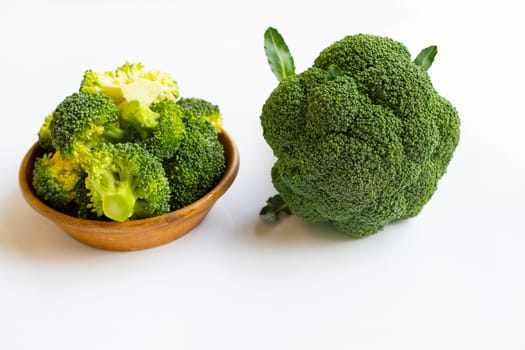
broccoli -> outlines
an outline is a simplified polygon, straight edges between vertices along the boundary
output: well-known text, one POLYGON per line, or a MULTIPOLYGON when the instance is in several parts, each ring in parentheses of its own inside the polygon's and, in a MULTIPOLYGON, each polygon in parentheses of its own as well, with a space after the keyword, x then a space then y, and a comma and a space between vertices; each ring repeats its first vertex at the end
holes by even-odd
POLYGON ((185 111, 185 113, 204 118, 210 122, 215 128, 218 133, 220 133, 222 128, 222 116, 218 106, 211 103, 203 99, 197 98, 181 98, 177 100, 177 104, 185 111))
POLYGON ((182 138, 183 128, 180 112, 174 102, 179 96, 179 91, 177 83, 168 73, 158 70, 146 70, 142 63, 125 63, 114 71, 110 71, 98 73, 91 70, 86 71, 80 87, 80 92, 99 92, 111 98, 117 105, 120 112, 121 123, 128 132, 128 141, 136 142, 139 138, 143 140, 143 145, 159 159, 171 158, 178 147, 182 138))
POLYGON ((129 102, 122 112, 122 119, 123 123, 128 124, 127 130, 128 138, 131 142, 136 142, 141 144, 154 156, 161 160, 171 158, 175 153, 179 147, 185 131, 182 112, 176 103, 172 100, 164 99, 159 102, 155 102, 148 107, 136 101, 129 102))
POLYGON ((125 105, 125 103, 137 100, 143 105, 148 106, 152 103, 167 99, 174 100, 179 97, 179 91, 177 83, 170 75, 165 72, 158 70, 146 70, 142 63, 125 63, 114 71, 98 72, 91 70, 86 71, 80 87, 80 92, 100 92, 112 98, 116 104, 120 107, 125 105))
POLYGON ((115 221, 121 222, 131 219, 144 218, 159 215, 170 211, 170 191, 165 172, 161 163, 140 145, 133 143, 103 143, 91 152, 91 156, 84 166, 87 176, 85 180, 85 184, 91 198, 90 208, 99 216, 103 215, 115 221))
POLYGON ((113 101, 108 97, 99 93, 74 93, 63 100, 56 108, 52 115, 49 126, 51 145, 65 155, 70 155, 86 157, 90 150, 103 142, 115 142, 123 140, 125 136, 125 132, 120 128, 118 110, 113 101))
POLYGON ((219 142, 216 130, 210 122, 201 116, 186 111, 185 116, 185 122, 186 130, 180 146, 178 150, 173 157, 165 162, 164 166, 170 185, 172 193, 171 198, 171 204, 172 210, 178 209, 191 203, 200 198, 212 189, 220 179, 225 169, 225 162, 224 151, 221 143, 219 142))
POLYGON ((53 113, 47 115, 40 129, 39 128, 38 137, 39 143, 42 148, 49 151, 53 151, 54 150, 51 139, 51 133, 50 129, 51 121, 53 117, 53 113))
POLYGON ((85 72, 79 91, 65 98, 45 120, 38 132, 39 143, 46 155, 35 159, 33 175, 33 186, 38 197, 55 209, 67 214, 85 219, 123 221, 157 216, 187 205, 201 197, 217 183, 225 168, 224 151, 217 135, 221 132, 221 117, 218 106, 198 98, 182 98, 178 100, 179 94, 177 83, 166 72, 145 70, 142 64, 132 64, 126 63, 112 72, 97 73, 91 70, 85 72))
MULTIPOLYGON (((354 237, 364 237, 379 231, 388 223, 416 216, 435 192, 439 180, 445 173, 459 140, 459 118, 456 110, 449 101, 439 95, 426 72, 437 50, 431 46, 413 62, 405 45, 388 38, 365 34, 346 36, 323 50, 310 68, 296 75, 292 64, 279 71, 281 82, 264 103, 260 119, 264 137, 277 158, 271 172, 272 181, 281 198, 273 197, 261 212, 261 217, 273 220, 288 211, 310 222, 329 222, 342 232, 354 237), (279 216, 270 214, 277 209, 279 216)), ((273 28, 269 28, 266 35, 280 36, 273 28)), ((288 50, 284 43, 280 49, 288 50)))
POLYGON ((98 215, 96 210, 93 209, 92 198, 89 191, 86 186, 86 182, 87 174, 83 173, 80 179, 74 189, 75 195, 72 203, 66 212, 73 216, 75 216, 83 219, 94 220, 110 220, 107 217, 98 215))
POLYGON ((66 211, 77 195, 76 188, 82 177, 82 170, 74 159, 64 156, 58 151, 44 154, 42 157, 37 158, 34 164, 32 184, 38 197, 42 199, 54 208, 59 210, 66 211))

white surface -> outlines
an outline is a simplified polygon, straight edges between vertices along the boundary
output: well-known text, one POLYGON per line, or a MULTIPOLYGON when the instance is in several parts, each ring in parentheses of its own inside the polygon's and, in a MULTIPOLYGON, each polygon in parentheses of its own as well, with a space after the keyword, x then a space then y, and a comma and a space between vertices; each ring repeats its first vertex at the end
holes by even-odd
POLYGON ((0 349, 492 349, 525 350, 525 207, 524 68, 525 42, 520 1, 356 1, 239 2, 231 1, 84 1, 13 2, 0 4, 0 93, 2 109, 1 145, 0 270, 0 349), (349 240, 325 227, 310 226, 292 218, 275 227, 264 226, 258 219, 258 210, 273 191, 269 173, 273 158, 261 135, 259 116, 262 104, 276 83, 263 54, 262 34, 268 25, 278 27, 290 46, 299 71, 308 67, 321 49, 345 35, 363 32, 387 35, 405 43, 414 55, 427 45, 438 44, 439 53, 430 73, 436 88, 456 105, 462 119, 462 138, 455 157, 435 196, 417 218, 387 227, 384 231, 363 240, 349 240), (241 151, 241 169, 234 185, 196 231, 168 245, 146 251, 119 253, 97 250, 78 243, 30 209, 18 192, 17 173, 21 158, 34 140, 45 115, 64 97, 76 90, 85 69, 110 70, 126 60, 169 71, 178 81, 183 95, 204 97, 222 106, 226 129, 233 135, 241 151))

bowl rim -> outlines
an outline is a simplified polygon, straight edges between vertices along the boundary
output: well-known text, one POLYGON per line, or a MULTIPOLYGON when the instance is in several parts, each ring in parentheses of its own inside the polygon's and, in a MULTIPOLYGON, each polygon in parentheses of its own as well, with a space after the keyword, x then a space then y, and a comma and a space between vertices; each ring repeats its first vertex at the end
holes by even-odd
POLYGON ((27 176, 32 173, 33 164, 37 151, 45 152, 40 146, 39 141, 35 142, 26 153, 21 163, 19 170, 19 183, 20 189, 27 203, 34 209, 42 215, 52 220, 69 226, 90 225, 95 225, 107 230, 122 231, 120 230, 148 226, 163 223, 167 225, 179 219, 208 209, 226 192, 236 178, 240 164, 240 158, 238 149, 235 143, 229 134, 223 128, 221 132, 218 136, 220 141, 223 146, 226 163, 226 168, 219 182, 206 194, 194 202, 186 206, 170 212, 153 217, 130 220, 124 222, 108 221, 85 219, 69 215, 54 209, 38 198, 32 185, 32 177, 27 176), (32 172, 27 172, 29 166, 32 172))

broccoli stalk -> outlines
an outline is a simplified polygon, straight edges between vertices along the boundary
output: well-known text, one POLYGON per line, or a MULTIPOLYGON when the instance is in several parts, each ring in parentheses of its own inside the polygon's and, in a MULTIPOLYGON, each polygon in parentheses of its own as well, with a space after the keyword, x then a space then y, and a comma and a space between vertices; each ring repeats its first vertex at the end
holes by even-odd
POLYGON ((137 185, 131 172, 124 168, 119 169, 118 178, 114 172, 110 169, 104 168, 99 175, 101 181, 96 183, 91 187, 100 194, 102 202, 102 210, 105 215, 113 220, 121 222, 126 220, 133 215, 138 197, 135 192, 137 185))

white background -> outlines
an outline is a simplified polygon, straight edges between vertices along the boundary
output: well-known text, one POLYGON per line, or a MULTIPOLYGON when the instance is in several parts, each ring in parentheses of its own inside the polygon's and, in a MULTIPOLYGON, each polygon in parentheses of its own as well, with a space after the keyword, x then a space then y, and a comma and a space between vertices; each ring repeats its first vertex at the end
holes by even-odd
POLYGON ((0 130, 2 170, 0 174, 0 348, 5 349, 479 349, 525 350, 525 203, 524 72, 525 40, 521 1, 400 0, 394 1, 193 1, 53 1, 41 2, 0 2, 0 130), (429 72, 438 91, 456 105, 462 121, 460 146, 434 197, 417 218, 390 226, 367 239, 351 240, 326 227, 310 226, 293 217, 273 227, 261 223, 257 215, 266 198, 274 193, 269 174, 274 157, 262 137, 259 119, 262 104, 277 83, 264 58, 262 35, 268 25, 279 29, 293 53, 298 71, 308 68, 321 49, 346 35, 362 32, 389 36, 405 43, 414 55, 429 44, 438 44, 439 54, 429 72), (177 241, 152 250, 124 253, 97 250, 77 242, 30 209, 21 196, 17 180, 18 167, 45 117, 65 96, 77 90, 85 69, 110 70, 127 61, 141 61, 149 68, 165 69, 178 80, 182 96, 199 96, 221 105, 226 130, 233 136, 241 152, 241 168, 236 182, 197 229, 177 241))

